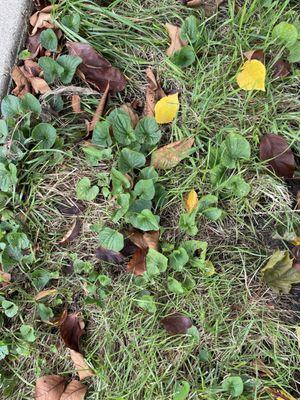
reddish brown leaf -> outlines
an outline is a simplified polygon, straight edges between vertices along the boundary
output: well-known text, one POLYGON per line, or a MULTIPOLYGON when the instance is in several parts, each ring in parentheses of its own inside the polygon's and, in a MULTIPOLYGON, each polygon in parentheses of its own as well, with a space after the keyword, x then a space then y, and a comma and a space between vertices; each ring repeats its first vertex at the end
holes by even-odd
POLYGON ((61 397, 60 400, 83 400, 87 391, 87 390, 86 386, 81 383, 81 382, 74 380, 69 383, 61 397))
POLYGON ((52 4, 35 13, 30 17, 30 23, 33 28, 32 33, 30 34, 34 35, 37 33, 38 29, 42 29, 53 28, 55 27, 53 23, 51 21, 51 12, 53 8, 52 4))
POLYGON ((38 77, 42 71, 41 67, 38 64, 38 63, 30 59, 28 59, 24 61, 23 71, 24 75, 28 78, 33 77, 38 77))
POLYGON ((139 121, 139 117, 132 107, 130 103, 125 103, 127 104, 123 104, 121 107, 129 116, 131 120, 133 127, 135 128, 139 121))
POLYGON ((2 285, 2 287, 6 286, 10 283, 11 279, 11 274, 8 273, 3 271, 0 263, 0 288, 2 285))
POLYGON ((294 246, 292 250, 292 254, 294 258, 297 262, 300 262, 300 245, 295 245, 297 246, 294 246))
POLYGON ((120 71, 120 70, 112 66, 101 54, 96 52, 89 44, 73 42, 68 42, 67 47, 70 55, 76 55, 82 58, 83 62, 79 65, 78 69, 84 79, 99 91, 103 93, 109 84, 111 91, 116 92, 124 90, 127 83, 125 77, 120 71))
POLYGON ((189 154, 189 150, 193 145, 194 141, 194 137, 190 138, 171 143, 156 150, 152 153, 151 164, 154 168, 161 169, 170 169, 174 167, 189 154))
POLYGON ((252 50, 244 53, 245 56, 249 61, 255 59, 265 64, 265 54, 263 50, 252 50))
POLYGON ((166 23, 165 26, 168 32, 171 42, 170 46, 169 47, 166 52, 167 56, 172 56, 175 52, 181 49, 187 43, 180 39, 180 27, 173 25, 169 23, 166 23))
POLYGON ((32 86, 34 93, 39 94, 44 94, 50 91, 50 88, 46 81, 44 79, 37 77, 31 77, 33 78, 29 78, 29 80, 32 86))
POLYGON ((12 92, 15 96, 22 97, 27 93, 31 93, 31 86, 28 80, 20 68, 21 67, 16 66, 12 69, 11 76, 16 86, 13 90, 12 92))
POLYGON ((299 211, 300 209, 300 191, 298 191, 296 197, 296 207, 299 211))
POLYGON ((146 71, 147 84, 146 97, 143 113, 143 115, 148 116, 154 116, 155 103, 163 97, 165 97, 165 94, 157 80, 151 68, 149 66, 146 71))
POLYGON ((193 324, 190 318, 178 312, 175 312, 175 313, 163 318, 160 322, 164 327, 167 331, 169 333, 173 335, 182 334, 186 334, 188 330, 193 324))
POLYGON ((78 313, 74 313, 72 314, 68 314, 60 326, 60 334, 66 346, 71 349, 79 353, 80 353, 79 345, 80 337, 85 334, 84 328, 84 324, 82 320, 78 317, 78 313))
POLYGON ((283 78, 289 76, 291 72, 291 66, 289 62, 282 59, 279 59, 273 66, 272 68, 273 72, 273 78, 277 79, 279 78, 283 78))
POLYGON ((80 235, 82 224, 81 222, 77 217, 68 231, 64 236, 58 243, 62 245, 64 245, 73 241, 80 235))
POLYGON ((99 259, 104 261, 107 262, 115 264, 120 264, 124 260, 124 256, 119 252, 118 252, 111 250, 106 249, 102 247, 100 247, 96 249, 95 256, 99 259))
POLYGON ((82 354, 70 349, 70 355, 72 360, 74 364, 80 380, 83 380, 89 377, 91 377, 95 375, 86 362, 82 354))
POLYGON ((108 83, 104 93, 103 94, 100 100, 95 113, 93 117, 91 122, 88 127, 88 132, 89 132, 93 131, 97 123, 98 122, 99 122, 101 116, 102 116, 107 103, 108 96, 110 89, 110 84, 108 83))
POLYGON ((268 134, 263 137, 260 144, 260 159, 263 161, 268 161, 269 168, 273 170, 277 176, 287 178, 292 178, 296 167, 294 155, 287 142, 285 138, 281 136, 274 134, 268 134))
POLYGON ((26 43, 26 48, 30 51, 31 55, 30 58, 33 59, 40 55, 40 56, 44 55, 45 51, 44 51, 40 42, 40 35, 42 31, 43 30, 37 30, 39 31, 35 34, 31 36, 28 36, 26 43))
POLYGON ((71 98, 71 103, 72 111, 77 114, 82 113, 81 106, 81 99, 79 95, 73 94, 71 98))
POLYGON ((127 266, 127 272, 131 272, 138 276, 142 275, 146 270, 146 254, 147 256, 148 249, 142 248, 138 248, 129 262, 127 266))
POLYGON ((68 204, 67 203, 63 204, 58 204, 57 207, 58 209, 63 215, 72 216, 81 214, 85 209, 86 208, 84 204, 80 202, 78 202, 72 199, 72 202, 68 204))
POLYGON ((37 379, 36 383, 35 394, 35 400, 60 400, 65 388, 66 382, 64 378, 56 375, 48 375, 37 379))
POLYGON ((62 313, 50 321, 51 325, 58 327, 60 327, 64 322, 68 316, 68 313, 66 309, 62 311, 62 313))
POLYGON ((158 251, 159 249, 159 244, 158 246, 160 232, 158 231, 153 231, 143 232, 135 229, 131 229, 128 233, 128 234, 127 238, 138 247, 142 249, 146 249, 150 248, 154 249, 158 251))
POLYGON ((214 14, 218 9, 219 5, 220 5, 226 0, 187 0, 186 3, 187 6, 192 8, 203 7, 206 16, 210 16, 214 14))

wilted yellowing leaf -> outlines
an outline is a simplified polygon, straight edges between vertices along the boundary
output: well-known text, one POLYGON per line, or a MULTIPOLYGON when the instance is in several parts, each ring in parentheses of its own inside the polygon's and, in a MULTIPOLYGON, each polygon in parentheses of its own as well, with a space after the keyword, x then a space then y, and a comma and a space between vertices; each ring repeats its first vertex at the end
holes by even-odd
POLYGON ((242 68, 241 72, 237 76, 237 82, 240 88, 249 91, 254 90, 258 90, 265 91, 265 86, 266 70, 265 65, 261 62, 254 59, 246 61, 242 68))
POLYGON ((197 208, 198 204, 198 196, 195 190, 191 190, 188 194, 185 200, 185 207, 187 212, 192 212, 197 208))
POLYGON ((175 118, 179 109, 179 106, 178 93, 167 96, 165 97, 164 97, 157 102, 155 106, 155 118, 158 124, 166 124, 172 122, 175 118))
POLYGON ((300 246, 300 237, 296 237, 292 242, 292 244, 296 246, 300 246))
POLYGON ((185 158, 189 155, 191 147, 193 146, 194 141, 194 137, 190 137, 176 142, 171 143, 160 148, 154 151, 151 158, 151 164, 154 168, 166 170, 174 167, 185 158))
POLYGON ((267 392, 272 395, 275 400, 296 400, 295 397, 294 397, 288 393, 286 391, 272 388, 266 388, 267 392))

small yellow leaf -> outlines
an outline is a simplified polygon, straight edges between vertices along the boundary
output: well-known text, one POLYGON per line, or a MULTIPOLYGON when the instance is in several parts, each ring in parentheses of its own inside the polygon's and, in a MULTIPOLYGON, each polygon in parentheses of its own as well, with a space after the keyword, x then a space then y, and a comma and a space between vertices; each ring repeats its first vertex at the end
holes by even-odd
POLYGON ((188 194, 185 200, 185 205, 186 211, 190 213, 194 211, 197 208, 198 204, 198 196, 195 190, 191 190, 188 194))
POLYGON ((179 109, 179 106, 178 93, 167 96, 165 97, 164 97, 157 102, 155 106, 155 118, 158 124, 166 124, 172 122, 175 118, 179 109))
POLYGON ((296 246, 300 246, 300 237, 296 237, 291 243, 296 246))
POLYGON ((237 82, 240 88, 249 91, 254 90, 258 90, 265 91, 265 87, 266 69, 263 63, 255 59, 246 61, 242 68, 241 72, 237 76, 237 82))

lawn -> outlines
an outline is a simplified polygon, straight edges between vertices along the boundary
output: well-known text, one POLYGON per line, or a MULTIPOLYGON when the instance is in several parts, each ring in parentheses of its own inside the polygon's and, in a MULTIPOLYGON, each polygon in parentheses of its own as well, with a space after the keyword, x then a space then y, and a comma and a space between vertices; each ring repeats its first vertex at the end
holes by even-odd
MULTIPOLYGON (((226 0, 213 9, 214 1, 202 1, 204 5, 192 8, 178 0, 114 0, 54 0, 47 24, 39 26, 37 42, 31 39, 17 61, 20 68, 30 57, 41 66, 36 82, 50 86, 36 95, 31 75, 26 79, 39 102, 21 92, 3 101, 0 131, 0 392, 3 400, 49 399, 94 400, 268 399, 291 400, 300 398, 300 97, 300 50, 298 45, 298 63, 291 49, 300 43, 300 3, 289 0, 226 0), (123 90, 111 90, 95 130, 86 131, 106 88, 98 88, 83 73, 75 58, 58 60, 71 52, 65 41, 86 43, 122 72, 128 83, 123 90), (179 109, 166 124, 146 113, 149 124, 140 122, 133 131, 133 119, 143 120, 150 87, 146 72, 150 66, 165 95, 173 95, 171 109, 179 95, 179 109), (89 376, 81 380, 83 395, 74 392, 73 397, 35 393, 36 382, 41 377, 53 375, 78 382, 78 369, 87 369, 89 376), (247 58, 244 52, 262 49, 258 63, 266 69, 265 90, 242 90, 236 78, 247 58), (285 155, 275 154, 279 161, 273 169, 262 155, 262 140, 270 133, 286 143, 285 155), (171 41, 165 23, 178 26, 186 34, 180 50, 188 48, 188 55, 165 55, 171 41), (69 349, 85 356, 85 368, 75 367, 69 349), (289 23, 289 32, 275 34, 273 30, 282 22, 289 23), (278 257, 269 270, 262 270, 274 254, 278 257), (293 34, 291 26, 298 30, 298 42, 290 44, 293 34), (163 146, 179 141, 170 154, 163 146), (73 105, 80 95, 80 113, 73 105), (126 105, 134 117, 118 107, 126 105), (84 335, 78 319, 85 322, 84 335), (71 78, 62 74, 73 70, 71 78)), ((157 88, 155 101, 156 105, 164 99, 157 88)))

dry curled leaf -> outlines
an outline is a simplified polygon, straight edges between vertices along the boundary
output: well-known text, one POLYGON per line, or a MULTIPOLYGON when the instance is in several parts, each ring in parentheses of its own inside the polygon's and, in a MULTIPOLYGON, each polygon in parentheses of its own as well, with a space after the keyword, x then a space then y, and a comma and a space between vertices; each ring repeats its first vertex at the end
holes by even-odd
POLYGON ((143 275, 143 274, 146 270, 146 258, 148 250, 149 249, 143 248, 138 248, 133 255, 127 266, 127 272, 130 272, 137 276, 143 275))
POLYGON ((265 87, 266 71, 265 65, 261 62, 255 59, 245 62, 237 76, 237 82, 240 88, 244 90, 249 91, 256 90, 265 91, 265 87))
POLYGON ((80 219, 76 218, 70 228, 64 236, 58 243, 62 245, 64 245, 70 243, 70 242, 75 240, 80 234, 82 224, 80 219))
POLYGON ((90 368, 84 358, 82 354, 70 349, 70 356, 74 364, 80 380, 83 380, 89 377, 91 377, 95 375, 93 371, 90 368))
POLYGON ((0 287, 3 287, 8 285, 11 281, 11 274, 3 271, 1 267, 1 263, 0 266, 0 287))
POLYGON ((179 109, 179 104, 178 93, 174 93, 176 94, 169 95, 164 97, 157 102, 155 106, 155 118, 157 123, 162 124, 167 124, 171 122, 175 119, 179 109))
POLYGON ((249 61, 252 60, 257 60, 264 64, 265 64, 265 54, 263 50, 252 50, 244 53, 244 55, 249 61))
POLYGON ((110 90, 110 86, 109 83, 108 83, 104 93, 103 94, 100 100, 91 122, 88 127, 88 132, 89 132, 93 131, 97 123, 100 119, 101 115, 102 116, 107 103, 108 95, 110 90))
POLYGON ((53 8, 52 4, 35 13, 30 17, 30 24, 33 28, 31 35, 35 35, 37 33, 38 29, 46 29, 50 28, 52 29, 55 27, 51 20, 51 12, 53 8))
POLYGON ((271 388, 266 388, 266 391, 270 394, 272 395, 274 400, 297 400, 293 396, 286 392, 287 391, 271 388))
POLYGON ((37 379, 36 383, 35 392, 35 400, 60 400, 65 388, 66 384, 66 380, 62 377, 55 375, 47 375, 37 379))
POLYGON ((71 349, 79 353, 80 353, 79 344, 81 336, 85 333, 84 329, 84 325, 83 321, 79 317, 77 312, 72 314, 68 314, 66 318, 63 321, 60 326, 60 334, 66 346, 71 349))
POLYGON ((255 361, 251 362, 251 364, 255 370, 257 370, 260 376, 264 376, 273 377, 274 375, 270 368, 260 359, 256 359, 255 361))
POLYGON ((191 190, 188 194, 185 200, 185 207, 186 211, 190 213, 197 209, 198 205, 198 196, 195 190, 191 190))
POLYGON ((133 128, 135 128, 139 121, 139 117, 135 111, 134 110, 130 103, 125 103, 127 104, 123 104, 120 108, 124 110, 129 116, 131 120, 133 128))
POLYGON ((99 259, 106 262, 116 264, 121 264, 124 259, 124 256, 119 252, 111 250, 109 250, 103 247, 98 247, 95 252, 95 256, 99 259))
POLYGON ((226 0, 187 0, 186 3, 187 6, 192 8, 203 7, 206 16, 210 16, 214 14, 218 9, 218 7, 226 0))
POLYGON ((109 83, 110 90, 114 92, 123 91, 127 83, 125 78, 121 71, 111 65, 109 61, 104 58, 101 54, 96 52, 93 47, 88 44, 76 42, 67 42, 67 47, 70 55, 78 56, 82 59, 82 63, 79 65, 78 70, 83 78, 85 80, 99 91, 104 93, 109 83))
POLYGON ((76 114, 82 113, 81 106, 81 99, 79 95, 77 94, 73 94, 71 98, 71 103, 72 111, 76 114))
POLYGON ((170 169, 174 167, 181 161, 189 155, 190 150, 193 145, 194 141, 194 137, 184 139, 167 145, 160 148, 152 153, 151 164, 154 168, 161 169, 170 169))
POLYGON ((190 318, 178 312, 174 312, 176 313, 170 315, 163 318, 160 322, 164 327, 167 331, 169 333, 173 335, 182 334, 186 334, 189 328, 191 328, 193 324, 190 318))
POLYGON ((287 178, 292 178, 294 174, 296 166, 295 159, 294 155, 287 142, 285 138, 279 135, 273 134, 268 134, 263 137, 260 143, 260 159, 263 161, 268 161, 268 167, 274 171, 277 176, 287 178))
POLYGON ((151 231, 145 232, 139 231, 135 229, 131 229, 128 233, 128 234, 127 238, 138 247, 142 249, 145 249, 152 248, 158 251, 159 249, 159 244, 158 246, 160 232, 158 231, 151 231))
POLYGON ((173 25, 169 23, 166 23, 165 26, 168 32, 171 42, 171 43, 169 47, 166 52, 167 55, 169 56, 173 55, 173 53, 181 49, 187 43, 180 39, 180 27, 173 25))
POLYGON ((39 292, 35 297, 35 300, 38 301, 46 297, 54 295, 57 293, 57 289, 47 289, 49 290, 44 290, 39 292))
POLYGON ((154 116, 155 104, 156 106, 157 101, 166 96, 155 76, 152 69, 149 66, 146 70, 147 85, 146 94, 146 98, 143 113, 143 115, 148 116, 154 116))
POLYGON ((277 60, 275 63, 272 67, 272 75, 274 79, 283 78, 289 76, 291 72, 291 65, 289 62, 282 59, 277 60))
POLYGON ((61 214, 68 216, 72 216, 81 214, 85 209, 86 207, 83 203, 76 201, 72 199, 70 203, 67 203, 67 199, 65 199, 65 203, 61 203, 57 205, 57 209, 59 210, 61 214))
POLYGON ((87 387, 85 385, 80 382, 76 380, 72 380, 67 386, 60 399, 61 400, 83 400, 87 391, 87 387))
POLYGON ((13 90, 12 92, 14 95, 22 98, 26 93, 31 93, 31 86, 28 80, 20 68, 21 67, 16 66, 12 69, 11 76, 16 86, 13 90))

